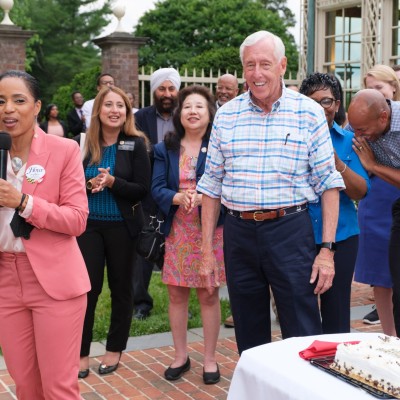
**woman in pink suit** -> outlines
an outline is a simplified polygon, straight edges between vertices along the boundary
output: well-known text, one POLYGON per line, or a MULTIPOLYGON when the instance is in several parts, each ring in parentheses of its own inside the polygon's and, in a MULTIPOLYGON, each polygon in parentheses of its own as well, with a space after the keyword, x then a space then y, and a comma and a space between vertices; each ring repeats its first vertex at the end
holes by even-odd
POLYGON ((18 71, 8 71, 0 76, 0 130, 8 131, 12 139, 7 164, 7 180, 0 180, 0 343, 9 372, 16 384, 18 400, 77 400, 81 398, 76 377, 78 372, 80 344, 87 299, 86 293, 90 290, 90 283, 83 259, 75 238, 85 230, 88 210, 85 182, 79 148, 76 142, 44 133, 35 123, 41 107, 37 80, 27 73, 18 71))

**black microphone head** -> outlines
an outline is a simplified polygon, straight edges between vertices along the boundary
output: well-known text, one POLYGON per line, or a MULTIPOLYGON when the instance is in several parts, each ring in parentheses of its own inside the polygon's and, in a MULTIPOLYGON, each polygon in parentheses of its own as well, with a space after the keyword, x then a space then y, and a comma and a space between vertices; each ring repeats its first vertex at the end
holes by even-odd
POLYGON ((9 150, 10 150, 11 146, 11 138, 10 134, 4 131, 0 131, 0 149, 9 150))

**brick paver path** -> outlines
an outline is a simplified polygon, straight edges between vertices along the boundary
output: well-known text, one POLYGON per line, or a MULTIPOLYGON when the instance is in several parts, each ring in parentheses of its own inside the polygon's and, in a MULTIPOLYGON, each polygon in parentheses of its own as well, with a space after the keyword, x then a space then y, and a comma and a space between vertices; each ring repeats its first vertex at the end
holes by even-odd
MULTIPOLYGON (((127 399, 138 400, 165 400, 169 399, 178 400, 225 400, 228 392, 230 383, 238 358, 235 337, 218 340, 217 353, 217 361, 220 367, 221 375, 221 382, 215 385, 204 385, 202 379, 202 364, 203 342, 196 342, 189 345, 189 352, 192 363, 192 369, 185 374, 183 378, 175 382, 169 382, 162 378, 165 368, 173 361, 173 350, 171 346, 123 353, 120 365, 116 373, 105 376, 100 376, 95 372, 100 362, 98 358, 92 358, 90 362, 91 373, 87 379, 80 381, 81 394, 84 400, 123 400, 127 399)), ((353 283, 352 294, 352 306, 359 306, 373 303, 371 298, 372 290, 368 285, 353 283)), ((0 400, 9 400, 16 399, 14 383, 6 370, 0 372, 0 400)), ((381 332, 381 325, 364 325, 361 320, 354 320, 351 328, 365 332, 381 332)), ((281 340, 280 331, 273 331, 273 340, 281 340)))

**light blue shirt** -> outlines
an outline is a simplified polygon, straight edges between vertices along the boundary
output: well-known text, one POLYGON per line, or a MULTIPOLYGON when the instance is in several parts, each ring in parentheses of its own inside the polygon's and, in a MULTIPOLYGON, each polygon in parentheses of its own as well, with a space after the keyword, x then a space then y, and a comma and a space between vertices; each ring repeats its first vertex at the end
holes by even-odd
POLYGON ((164 139, 165 134, 170 131, 174 131, 174 128, 172 115, 168 118, 163 117, 156 109, 157 132, 158 143, 162 142, 164 139))
MULTIPOLYGON (((356 173, 365 179, 367 184, 367 192, 370 188, 370 183, 367 171, 363 167, 357 155, 352 148, 352 143, 353 133, 342 128, 335 122, 330 130, 333 146, 339 158, 350 168, 356 173)), ((344 191, 340 191, 339 216, 336 234, 336 242, 344 240, 352 236, 359 234, 359 229, 356 209, 353 201, 347 195, 344 191)), ((316 243, 319 244, 322 242, 322 219, 321 200, 316 203, 309 203, 309 211, 312 221, 316 243)))
POLYGON ((274 103, 271 112, 267 113, 251 101, 250 92, 245 93, 231 100, 218 109, 214 121, 209 145, 205 171, 196 189, 212 198, 220 198, 223 205, 230 209, 240 211, 266 209, 273 209, 298 205, 308 202, 317 202, 320 196, 327 189, 345 186, 340 174, 335 167, 331 138, 323 109, 311 99, 296 92, 287 89, 283 86, 282 96, 274 103))

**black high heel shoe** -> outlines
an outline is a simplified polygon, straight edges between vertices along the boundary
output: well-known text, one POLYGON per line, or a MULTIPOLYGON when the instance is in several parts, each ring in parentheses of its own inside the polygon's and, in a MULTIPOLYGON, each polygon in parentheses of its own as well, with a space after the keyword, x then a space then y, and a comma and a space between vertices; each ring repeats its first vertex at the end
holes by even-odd
POLYGON ((89 374, 89 369, 84 369, 86 370, 79 370, 78 374, 78 378, 81 379, 82 379, 86 378, 89 374))
POLYGON ((203 367, 203 380, 205 384, 215 384, 219 382, 220 380, 220 373, 219 368, 217 363, 217 371, 215 372, 205 372, 203 367))
POLYGON ((119 366, 119 362, 122 354, 122 352, 120 352, 119 359, 117 363, 113 365, 107 366, 106 364, 102 364, 99 366, 98 373, 101 375, 109 374, 117 370, 119 366))
POLYGON ((165 379, 172 381, 176 380, 182 377, 182 375, 186 372, 190 370, 191 365, 189 357, 188 357, 186 361, 182 366, 173 368, 169 367, 167 369, 164 373, 165 379))

